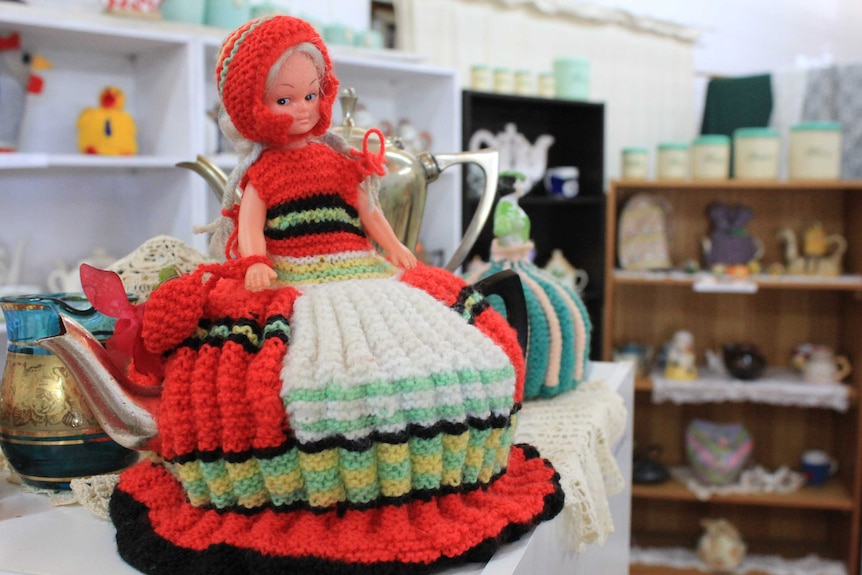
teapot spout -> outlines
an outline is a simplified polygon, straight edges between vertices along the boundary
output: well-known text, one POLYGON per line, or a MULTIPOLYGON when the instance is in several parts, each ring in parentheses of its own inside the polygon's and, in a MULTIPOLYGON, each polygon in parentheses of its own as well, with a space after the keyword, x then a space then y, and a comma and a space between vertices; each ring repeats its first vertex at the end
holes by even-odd
POLYGON ((153 450, 157 437, 157 424, 151 411, 158 398, 152 397, 134 398, 131 391, 135 387, 112 361, 100 342, 76 321, 61 314, 59 334, 39 339, 35 342, 58 356, 75 377, 81 391, 102 428, 118 444, 131 449, 153 450))

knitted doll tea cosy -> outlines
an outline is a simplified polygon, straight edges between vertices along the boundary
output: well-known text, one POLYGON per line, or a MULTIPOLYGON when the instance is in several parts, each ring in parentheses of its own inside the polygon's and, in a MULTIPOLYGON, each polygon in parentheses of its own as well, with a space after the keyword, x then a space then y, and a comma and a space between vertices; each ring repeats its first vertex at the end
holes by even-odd
POLYGON ((478 290, 447 271, 417 263, 395 266, 374 249, 361 203, 370 195, 369 175, 380 171, 371 154, 334 146, 326 133, 337 86, 325 45, 311 26, 295 17, 277 16, 250 21, 228 36, 217 61, 216 77, 227 121, 221 124, 244 140, 232 182, 244 191, 241 206, 225 205, 226 220, 236 228, 246 225, 242 213, 250 189, 265 203, 265 254, 246 253, 243 241, 227 240, 228 261, 202 265, 191 273, 164 282, 117 330, 128 347, 130 379, 158 391, 157 427, 150 457, 122 474, 109 506, 121 557, 143 572, 177 574, 354 573, 358 574, 419 573, 467 561, 486 561, 498 547, 560 512, 563 496, 555 469, 529 445, 513 445, 513 430, 523 395, 524 359, 515 331, 478 290), (300 43, 321 55, 321 73, 303 104, 319 106, 319 120, 305 132, 296 131, 291 114, 278 114, 262 103, 271 69, 278 71, 281 54, 300 43), (246 289, 251 268, 272 270, 269 289, 246 289))

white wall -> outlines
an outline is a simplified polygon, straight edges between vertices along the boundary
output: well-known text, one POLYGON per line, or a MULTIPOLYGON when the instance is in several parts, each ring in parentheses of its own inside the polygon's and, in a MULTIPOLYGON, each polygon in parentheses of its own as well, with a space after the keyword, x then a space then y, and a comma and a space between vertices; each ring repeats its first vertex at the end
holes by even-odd
POLYGON ((725 0, 717 1, 691 0, 592 0, 596 4, 624 9, 636 14, 648 15, 699 29, 702 34, 695 48, 694 57, 695 70, 705 74, 738 75, 772 71, 794 66, 798 60, 814 60, 839 63, 846 63, 862 59, 862 2, 855 0, 725 0))
POLYGON ((786 75, 815 66, 852 63, 862 61, 862 0, 723 0, 719 2, 702 0, 593 0, 595 4, 617 8, 695 28, 700 31, 700 37, 694 46, 693 59, 695 73, 693 90, 692 133, 699 133, 707 82, 710 76, 742 76, 768 72, 786 75))

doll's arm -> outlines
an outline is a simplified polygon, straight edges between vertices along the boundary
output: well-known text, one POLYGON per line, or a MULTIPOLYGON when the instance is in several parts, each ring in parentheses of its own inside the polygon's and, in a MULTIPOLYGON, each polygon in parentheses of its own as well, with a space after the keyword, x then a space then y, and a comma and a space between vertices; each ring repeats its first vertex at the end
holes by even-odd
POLYGON ((397 237, 385 217, 381 208, 373 199, 370 192, 364 188, 360 186, 357 209, 361 221, 369 237, 381 247, 389 257, 392 263, 404 269, 410 269, 415 267, 417 263, 417 258, 397 237))
MULTIPOLYGON (((264 229, 266 218, 266 207, 265 203, 251 184, 247 184, 244 189, 239 209, 237 235, 240 256, 246 257, 256 255, 266 256, 266 246, 264 234, 264 229)), ((251 265, 246 271, 245 288, 251 291, 258 291, 268 288, 276 277, 274 270, 267 263, 260 262, 251 265)))

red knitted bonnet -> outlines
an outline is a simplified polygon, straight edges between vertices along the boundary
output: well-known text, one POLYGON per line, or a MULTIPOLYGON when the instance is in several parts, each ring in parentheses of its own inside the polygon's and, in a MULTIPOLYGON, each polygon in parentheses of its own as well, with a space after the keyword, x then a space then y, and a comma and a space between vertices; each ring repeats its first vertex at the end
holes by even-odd
POLYGON ((304 136, 299 135, 291 136, 286 133, 294 119, 288 114, 277 115, 267 109, 263 101, 267 76, 271 68, 281 55, 290 47, 303 42, 310 42, 322 52, 326 71, 321 81, 320 107, 320 120, 311 131, 312 135, 321 136, 330 126, 333 103, 337 94, 338 81, 332 72, 332 64, 323 40, 310 24, 300 19, 283 15, 252 20, 244 24, 229 35, 222 45, 216 67, 216 82, 225 110, 240 133, 249 140, 275 147, 284 145, 304 136))

